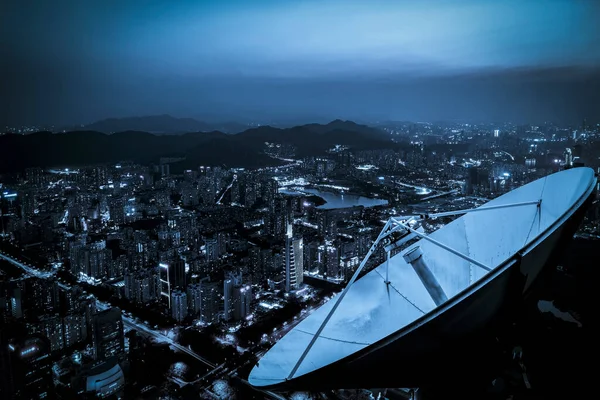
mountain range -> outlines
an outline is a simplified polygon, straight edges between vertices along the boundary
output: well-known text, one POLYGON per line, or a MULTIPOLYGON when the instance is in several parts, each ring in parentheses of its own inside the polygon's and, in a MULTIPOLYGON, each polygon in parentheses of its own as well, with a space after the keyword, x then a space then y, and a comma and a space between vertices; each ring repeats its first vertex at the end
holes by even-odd
POLYGON ((219 131, 185 133, 178 135, 161 135, 139 131, 127 131, 110 134, 90 130, 61 133, 40 132, 26 135, 6 134, 0 137, 0 172, 15 172, 30 167, 73 167, 117 162, 127 160, 143 163, 157 162, 160 157, 185 157, 185 160, 173 165, 173 170, 195 169, 200 165, 215 165, 250 168, 280 164, 279 160, 273 159, 264 153, 265 142, 286 143, 296 147, 296 158, 324 155, 327 150, 337 144, 342 144, 354 149, 371 149, 388 148, 393 146, 387 133, 379 129, 357 124, 350 121, 335 120, 327 124, 311 124, 282 129, 266 126, 249 129, 237 134, 229 134, 219 131))

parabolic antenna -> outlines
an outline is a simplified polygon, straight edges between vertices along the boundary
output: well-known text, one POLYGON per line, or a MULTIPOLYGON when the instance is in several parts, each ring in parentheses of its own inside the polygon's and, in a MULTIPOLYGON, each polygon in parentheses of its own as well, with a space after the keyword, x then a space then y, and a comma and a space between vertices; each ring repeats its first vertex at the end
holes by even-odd
POLYGON ((427 374, 437 371, 450 370, 458 360, 445 360, 435 363, 422 361, 434 357, 451 338, 459 338, 484 326, 514 297, 522 297, 544 266, 552 262, 560 248, 571 239, 595 193, 596 176, 591 168, 576 168, 555 173, 514 190, 475 209, 427 215, 390 218, 361 265, 345 289, 294 327, 264 355, 250 373, 248 382, 256 388, 274 390, 319 390, 345 388, 400 387, 417 387, 427 374), (416 222, 428 217, 465 214, 428 236, 414 227, 416 222), (377 246, 383 246, 389 258, 382 264, 357 280, 360 271, 377 246))

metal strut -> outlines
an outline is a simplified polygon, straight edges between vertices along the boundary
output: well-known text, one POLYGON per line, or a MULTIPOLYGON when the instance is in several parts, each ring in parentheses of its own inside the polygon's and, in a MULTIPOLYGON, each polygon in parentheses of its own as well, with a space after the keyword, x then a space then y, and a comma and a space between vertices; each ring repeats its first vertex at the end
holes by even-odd
MULTIPOLYGON (((398 218, 391 217, 386 223, 377 238, 372 245, 361 263, 342 292, 335 298, 333 306, 310 341, 308 345, 294 366, 286 379, 292 379, 301 364, 326 326, 350 288, 356 280, 380 242, 387 237, 398 231, 408 232, 412 233, 411 237, 417 236, 461 258, 489 272, 491 268, 452 248, 436 240, 431 238, 427 235, 409 227, 407 224, 414 220, 418 220, 463 214, 472 212, 483 211, 505 208, 532 205, 536 204, 539 209, 542 200, 505 204, 501 205, 454 211, 440 213, 404 216, 399 218, 406 220, 403 222, 398 218)), ((391 249, 387 249, 394 243, 385 245, 387 254, 386 265, 386 278, 385 283, 389 284, 389 261, 391 249)), ((404 235, 402 242, 406 242, 410 238, 404 235)))
POLYGON ((358 276, 366 264, 366 263, 377 247, 377 246, 381 240, 395 230, 397 230, 397 227, 392 227, 391 218, 384 226, 381 232, 371 247, 363 260, 342 292, 335 298, 333 307, 332 308, 325 318, 317 331, 287 377, 287 379, 292 379, 294 375, 310 350, 322 332, 340 303, 347 293, 349 289, 356 280, 358 276))
POLYGON ((428 235, 421 233, 411 228, 405 224, 399 221, 394 218, 391 218, 392 221, 405 229, 427 241, 440 247, 452 253, 489 272, 492 269, 482 263, 477 261, 466 255, 438 241, 429 237, 428 235))
POLYGON ((420 216, 422 219, 426 219, 457 215, 466 214, 466 213, 482 211, 487 211, 497 209, 516 207, 530 205, 538 205, 538 208, 541 204, 542 200, 524 202, 504 204, 500 205, 468 209, 451 211, 438 213, 427 214, 423 214, 420 216))
POLYGON ((388 250, 386 253, 386 274, 385 283, 389 285, 390 284, 389 277, 389 267, 390 255, 391 251, 388 250))

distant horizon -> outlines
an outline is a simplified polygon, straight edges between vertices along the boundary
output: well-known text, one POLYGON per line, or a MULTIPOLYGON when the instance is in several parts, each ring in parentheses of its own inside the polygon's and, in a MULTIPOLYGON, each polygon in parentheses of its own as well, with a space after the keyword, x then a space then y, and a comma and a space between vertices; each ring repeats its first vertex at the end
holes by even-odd
MULTIPOLYGON (((261 126, 271 126, 275 128, 282 128, 312 124, 326 125, 338 121, 350 122, 360 125, 373 126, 397 123, 402 124, 469 124, 499 126, 508 124, 517 126, 530 125, 535 126, 547 124, 554 125, 563 128, 580 128, 584 122, 590 127, 600 124, 600 120, 591 120, 585 117, 579 121, 568 122, 546 121, 521 121, 501 120, 489 121, 468 119, 464 118, 420 120, 371 118, 373 119, 336 117, 337 116, 293 117, 265 118, 261 120, 256 119, 252 120, 241 117, 236 117, 216 119, 181 115, 175 115, 167 113, 159 114, 135 115, 103 118, 87 123, 55 124, 47 123, 12 125, 7 125, 2 128, 8 130, 33 127, 46 128, 53 128, 58 132, 65 130, 70 131, 89 128, 96 124, 104 123, 110 121, 123 121, 137 119, 146 119, 160 117, 165 117, 180 121, 192 121, 197 123, 216 126, 229 124, 242 126, 250 129, 261 126)), ((167 131, 155 130, 154 132, 162 133, 167 131)), ((144 132, 153 133, 150 129, 144 132)), ((183 133, 195 131, 184 131, 183 133)))
POLYGON ((375 0, 367 3, 356 0, 334 0, 178 1, 128 2, 7 0, 0 25, 5 42, 0 49, 0 72, 4 78, 0 99, 0 126, 49 125, 58 126, 88 124, 105 118, 168 114, 208 121, 246 121, 346 119, 355 120, 435 121, 440 120, 528 123, 539 121, 578 125, 582 120, 600 121, 600 48, 599 2, 584 0, 467 0, 439 1, 375 0))

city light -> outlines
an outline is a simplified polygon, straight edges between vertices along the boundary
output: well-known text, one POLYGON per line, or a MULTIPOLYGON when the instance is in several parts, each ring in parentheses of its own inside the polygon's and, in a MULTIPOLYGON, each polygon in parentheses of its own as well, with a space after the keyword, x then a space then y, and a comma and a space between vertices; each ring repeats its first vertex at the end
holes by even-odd
MULTIPOLYGON (((406 318, 402 306, 377 313, 375 305, 407 302, 411 318, 426 315, 434 301, 421 301, 430 292, 409 279, 419 279, 412 264, 398 264, 400 254, 419 240, 436 239, 437 232, 456 225, 457 211, 472 210, 552 173, 598 162, 592 151, 600 133, 583 134, 567 127, 445 123, 385 123, 386 148, 376 147, 381 141, 350 145, 327 143, 317 151, 283 143, 284 128, 273 130, 281 135, 247 148, 252 167, 232 169, 226 155, 218 153, 218 165, 193 166, 200 160, 180 147, 182 156, 130 161, 84 164, 58 161, 59 168, 28 167, 18 172, 1 172, 0 225, 2 277, 7 284, 6 311, 12 323, 23 325, 23 338, 9 333, 8 348, 24 360, 48 365, 35 370, 53 371, 48 382, 66 392, 87 393, 88 371, 106 371, 98 390, 119 392, 126 384, 139 398, 154 388, 185 388, 205 396, 216 381, 235 379, 260 394, 246 379, 256 365, 268 365, 269 348, 295 339, 295 328, 328 301, 337 301, 355 273, 380 272, 364 280, 389 285, 353 295, 355 304, 345 317, 344 335, 324 330, 323 338, 341 350, 349 341, 356 348, 377 342, 380 338, 349 338, 362 323, 390 314, 379 323, 386 326, 406 318), (370 248, 391 217, 417 233, 382 249, 370 248), (149 361, 166 374, 139 374, 149 361), (153 343, 163 345, 160 358, 153 343), (385 271, 388 249, 391 262, 385 271), (405 279, 391 283, 400 273, 405 279), (44 343, 30 341, 44 336, 44 343), (489 132, 500 131, 496 138, 489 132)), ((422 255, 428 267, 439 257, 450 267, 455 257, 466 257, 467 278, 441 281, 439 287, 485 281, 472 266, 492 264, 480 247, 487 241, 501 247, 514 239, 493 237, 493 228, 529 222, 533 238, 538 226, 536 217, 511 208, 504 219, 479 231, 469 215, 462 230, 438 243, 457 251, 448 254, 430 249, 422 255), (470 234, 467 246, 459 241, 470 234)), ((600 225, 594 213, 588 213, 575 235, 578 241, 600 239, 600 225)), ((177 148, 178 135, 164 135, 159 139, 169 151, 177 148)), ((319 349, 324 358, 331 355, 329 344, 319 349)), ((204 135, 185 135, 190 144, 204 135)), ((578 316, 566 311, 561 316, 578 321, 578 316)), ((456 287, 447 299, 464 290, 456 287)), ((222 140, 239 140, 235 134, 222 140)), ((192 147, 201 153, 203 144, 192 147)), ((97 389, 90 382, 90 393, 97 389)))

